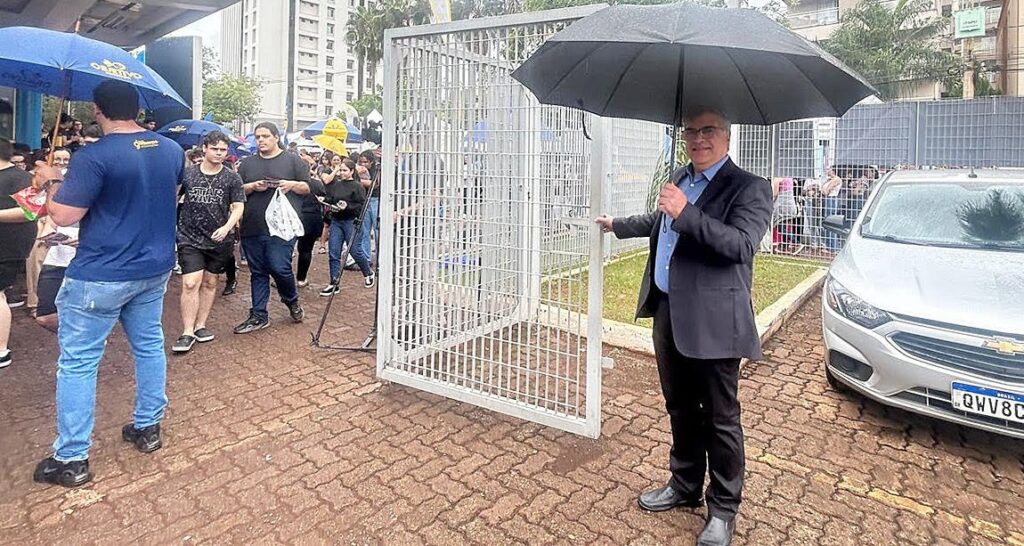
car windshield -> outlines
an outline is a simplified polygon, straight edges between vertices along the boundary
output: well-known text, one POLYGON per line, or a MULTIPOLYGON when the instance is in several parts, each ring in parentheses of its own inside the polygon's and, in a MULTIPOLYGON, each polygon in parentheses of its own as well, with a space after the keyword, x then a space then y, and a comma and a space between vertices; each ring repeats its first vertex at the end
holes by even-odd
POLYGON ((861 227, 861 235, 865 237, 919 245, 1024 251, 1024 184, 1014 183, 933 183, 893 184, 884 186, 866 214, 861 227))

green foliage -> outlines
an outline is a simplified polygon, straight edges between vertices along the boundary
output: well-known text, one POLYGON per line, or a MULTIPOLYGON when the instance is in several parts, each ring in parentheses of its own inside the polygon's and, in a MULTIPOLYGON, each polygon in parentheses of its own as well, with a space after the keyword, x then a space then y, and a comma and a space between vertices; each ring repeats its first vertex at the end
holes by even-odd
POLYGON ((511 5, 504 0, 452 0, 451 5, 452 19, 456 20, 477 18, 481 17, 494 16, 517 12, 516 7, 511 5))
POLYGON ((984 200, 966 203, 958 209, 957 214, 961 226, 969 237, 985 242, 1005 242, 1016 241, 1024 237, 1024 194, 1017 194, 1016 198, 1006 195, 1003 191, 994 189, 988 192, 984 200))
MULTIPOLYGON (((975 90, 974 94, 976 97, 1002 95, 1002 91, 991 83, 985 76, 985 72, 980 63, 976 63, 973 77, 975 90)), ((947 89, 943 96, 949 98, 958 98, 963 97, 963 83, 961 78, 957 78, 947 85, 947 89)))
MULTIPOLYGON (((92 102, 75 101, 70 103, 64 102, 63 111, 66 115, 70 107, 70 114, 71 118, 82 122, 84 127, 94 122, 94 108, 92 102)), ((43 108, 42 119, 43 125, 52 130, 53 124, 56 119, 59 98, 52 96, 43 96, 43 108)))
POLYGON ((368 94, 356 100, 349 103, 357 112, 361 118, 364 118, 375 109, 379 111, 379 112, 383 110, 383 101, 381 96, 376 94, 368 94))
POLYGON ((259 80, 243 76, 234 76, 226 74, 221 75, 205 83, 203 91, 203 108, 205 112, 212 113, 213 121, 222 124, 232 122, 253 122, 260 109, 260 92, 262 88, 262 84, 259 80))
POLYGON ((204 46, 202 50, 202 77, 204 82, 214 78, 220 73, 220 61, 216 51, 212 47, 204 46))
POLYGON ((933 3, 929 0, 899 0, 891 9, 876 0, 863 0, 854 8, 845 13, 842 21, 829 40, 823 44, 826 49, 873 84, 885 99, 898 98, 922 82, 940 82, 950 86, 957 80, 958 59, 951 53, 940 50, 936 42, 949 26, 948 18, 936 16, 933 3))

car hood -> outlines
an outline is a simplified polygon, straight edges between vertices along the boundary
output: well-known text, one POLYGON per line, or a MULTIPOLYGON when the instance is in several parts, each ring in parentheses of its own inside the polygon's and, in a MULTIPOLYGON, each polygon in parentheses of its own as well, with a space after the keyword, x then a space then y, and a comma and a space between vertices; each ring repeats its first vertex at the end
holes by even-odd
POLYGON ((850 291, 873 306, 896 314, 999 332, 1024 335, 1024 253, 911 245, 881 241, 854 236, 836 258, 830 269, 832 276, 850 291))

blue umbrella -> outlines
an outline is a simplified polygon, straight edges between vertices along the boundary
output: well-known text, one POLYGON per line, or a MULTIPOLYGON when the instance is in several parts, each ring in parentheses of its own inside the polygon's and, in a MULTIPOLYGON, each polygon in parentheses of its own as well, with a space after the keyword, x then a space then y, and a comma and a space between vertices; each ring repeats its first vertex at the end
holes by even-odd
POLYGON ((233 141, 237 139, 229 129, 223 126, 210 121, 203 120, 181 119, 169 123, 157 130, 157 133, 169 138, 185 148, 200 145, 205 135, 213 131, 219 131, 225 134, 233 141))
POLYGON ((160 75, 118 47, 74 34, 29 27, 0 27, 0 85, 61 97, 65 99, 91 101, 93 91, 102 81, 115 80, 131 83, 139 91, 142 105, 151 110, 172 106, 189 106, 160 75))
MULTIPOLYGON (((304 138, 311 138, 322 133, 325 125, 328 120, 324 119, 313 123, 303 129, 302 134, 304 138)), ((346 123, 345 125, 348 132, 346 142, 353 143, 363 143, 363 138, 359 129, 353 125, 346 123)))

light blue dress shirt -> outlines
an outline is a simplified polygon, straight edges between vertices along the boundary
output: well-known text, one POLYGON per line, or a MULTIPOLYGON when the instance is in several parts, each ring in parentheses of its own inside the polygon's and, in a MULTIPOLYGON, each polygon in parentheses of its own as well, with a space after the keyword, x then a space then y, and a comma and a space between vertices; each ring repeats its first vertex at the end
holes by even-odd
MULTIPOLYGON (((654 276, 655 285, 663 292, 668 293, 670 287, 669 278, 670 261, 680 234, 671 228, 672 219, 666 214, 662 214, 661 229, 656 250, 654 276)), ((687 168, 677 185, 687 197, 690 206, 697 201, 729 157, 727 154, 725 157, 701 173, 694 176, 692 163, 687 168)))

